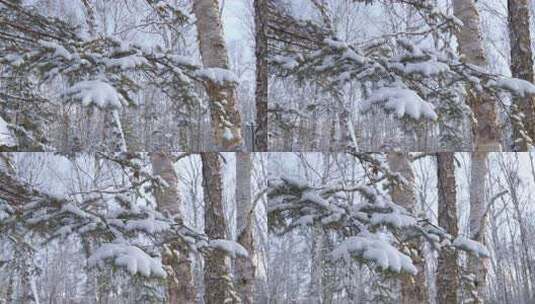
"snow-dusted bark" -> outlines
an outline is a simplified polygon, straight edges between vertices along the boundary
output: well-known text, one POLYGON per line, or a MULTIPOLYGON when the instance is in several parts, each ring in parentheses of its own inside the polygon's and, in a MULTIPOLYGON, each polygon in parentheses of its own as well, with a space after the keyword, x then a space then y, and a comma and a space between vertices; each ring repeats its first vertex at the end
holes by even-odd
MULTIPOLYGON (((227 231, 228 229, 224 212, 222 197, 222 183, 221 166, 218 154, 214 152, 201 153, 204 197, 205 205, 205 233, 211 239, 227 239, 227 231)), ((231 276, 229 260, 227 254, 224 250, 215 248, 205 255, 204 280, 205 287, 204 302, 207 304, 232 303, 240 303, 239 297, 235 291, 233 282, 231 276)))
MULTIPOLYGON (((223 85, 215 81, 208 81, 207 86, 207 92, 210 99, 210 107, 214 140, 217 149, 223 149, 229 151, 240 149, 242 144, 240 115, 237 104, 238 103, 237 96, 234 85, 223 85)), ((228 54, 223 34, 223 27, 220 15, 218 0, 196 0, 193 5, 193 11, 196 17, 196 22, 200 51, 204 68, 217 68, 223 70, 229 70, 228 54)))
MULTIPOLYGON (((455 238, 458 234, 456 194, 456 188, 454 160, 454 155, 452 152, 437 153, 438 207, 438 225, 455 238)), ((457 251, 452 248, 444 248, 439 252, 436 278, 437 298, 437 304, 455 304, 458 300, 459 278, 459 270, 457 262, 458 255, 457 251)))
MULTIPOLYGON (((417 270, 417 274, 413 277, 407 274, 403 274, 400 280, 401 286, 401 293, 400 304, 428 303, 428 293, 424 267, 425 262, 422 250, 421 240, 417 239, 406 244, 411 250, 414 253, 412 257, 413 263, 417 270)), ((406 182, 403 186, 398 184, 394 185, 391 190, 392 201, 413 213, 416 207, 416 195, 414 189, 415 178, 412 169, 408 153, 399 153, 393 152, 387 154, 387 160, 391 171, 400 174, 406 182)))
MULTIPOLYGON (((194 303, 196 298, 196 290, 193 279, 192 266, 192 262, 187 247, 179 242, 174 242, 164 246, 163 260, 167 274, 167 300, 171 303, 194 303)), ((181 203, 181 199, 178 188, 178 178, 171 159, 167 153, 163 152, 153 152, 150 156, 154 176, 158 176, 165 182, 167 187, 161 187, 157 189, 155 195, 159 210, 164 213, 167 213, 177 221, 182 222, 182 216, 180 208, 181 203)))
MULTIPOLYGON (((464 62, 484 68, 488 68, 488 60, 485 53, 480 22, 480 16, 474 0, 453 0, 454 15, 463 23, 456 34, 460 53, 464 58, 464 62)), ((501 151, 501 147, 500 140, 501 134, 497 121, 497 100, 489 94, 476 92, 473 88, 467 87, 467 103, 471 108, 477 121, 473 129, 474 136, 473 149, 477 151, 501 151)))
MULTIPOLYGON (((530 19, 530 1, 526 0, 508 0, 508 24, 511 49, 511 68, 512 76, 518 78, 523 79, 530 82, 534 82, 534 77, 533 62, 531 46, 530 19)), ((518 115, 513 117, 513 150, 518 151, 527 151, 532 144, 535 137, 535 96, 527 96, 523 97, 515 96, 513 100, 514 109, 513 114, 518 115)))
POLYGON ((253 262, 254 255, 253 220, 254 214, 251 191, 251 177, 252 165, 251 154, 246 152, 238 152, 236 155, 236 191, 237 229, 238 241, 249 253, 249 257, 241 257, 236 260, 236 275, 237 287, 240 293, 242 302, 246 304, 252 304, 254 300, 255 266, 253 262))

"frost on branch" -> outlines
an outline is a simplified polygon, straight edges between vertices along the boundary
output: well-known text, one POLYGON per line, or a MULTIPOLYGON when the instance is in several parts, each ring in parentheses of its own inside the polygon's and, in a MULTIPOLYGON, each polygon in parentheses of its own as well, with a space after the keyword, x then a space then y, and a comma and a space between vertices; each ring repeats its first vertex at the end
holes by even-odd
MULTIPOLYGON (((358 262, 374 266, 384 271, 414 273, 416 269, 412 262, 412 252, 406 252, 408 242, 416 238, 424 239, 436 250, 440 250, 444 247, 452 247, 472 252, 481 257, 486 256, 484 246, 474 241, 457 239, 452 245, 452 237, 441 228, 434 225, 426 219, 419 218, 393 201, 388 193, 382 190, 382 186, 387 187, 393 183, 405 183, 404 179, 390 171, 388 167, 380 167, 378 171, 385 175, 378 180, 385 180, 379 184, 374 182, 351 185, 337 183, 320 185, 312 185, 295 178, 279 177, 269 181, 268 195, 268 223, 270 231, 276 235, 283 235, 294 229, 310 227, 319 228, 337 235, 338 244, 335 244, 330 256, 336 260, 354 259, 358 262)), ((381 166, 381 162, 368 154, 360 160, 375 163, 381 166)))
POLYGON ((109 259, 113 261, 113 264, 119 267, 124 267, 132 275, 140 274, 146 277, 154 276, 155 277, 165 278, 166 274, 161 263, 161 261, 146 254, 144 251, 137 247, 123 244, 105 244, 100 247, 89 257, 88 262, 89 266, 101 266, 104 260, 109 259))

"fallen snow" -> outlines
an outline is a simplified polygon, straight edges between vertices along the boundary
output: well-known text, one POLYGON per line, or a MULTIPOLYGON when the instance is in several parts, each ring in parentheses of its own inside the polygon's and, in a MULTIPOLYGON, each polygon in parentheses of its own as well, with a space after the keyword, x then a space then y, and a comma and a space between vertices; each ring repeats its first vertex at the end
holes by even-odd
POLYGON ((407 272, 412 274, 416 274, 417 270, 409 256, 402 253, 390 244, 386 239, 379 235, 367 233, 360 236, 349 237, 343 241, 332 252, 333 259, 344 259, 349 260, 350 257, 357 257, 374 263, 383 270, 389 270, 395 272, 407 272))
POLYGON ((126 229, 129 230, 142 230, 152 234, 152 233, 156 233, 164 231, 169 229, 170 227, 169 223, 166 222, 153 219, 145 219, 141 220, 131 220, 127 221, 126 225, 126 229))
POLYGON ((106 59, 105 61, 105 65, 110 68, 113 67, 118 67, 122 69, 123 70, 129 69, 133 69, 148 64, 147 58, 135 55, 126 56, 126 57, 118 58, 106 59))
POLYGON ((102 109, 109 108, 113 108, 117 109, 122 107, 120 96, 114 87, 103 81, 99 80, 92 80, 88 81, 81 81, 76 83, 67 90, 66 94, 71 95, 75 98, 81 100, 83 105, 86 106, 94 105, 102 109))
POLYGON ((379 103, 383 103, 383 107, 387 110, 394 111, 397 117, 401 118, 406 115, 418 121, 422 117, 427 119, 434 120, 438 117, 434 110, 434 106, 420 98, 417 93, 409 89, 390 87, 382 87, 372 92, 371 96, 362 102, 361 107, 361 111, 364 112, 368 111, 373 104, 379 103))
POLYGON ((166 274, 161 263, 161 261, 146 254, 144 251, 137 247, 123 244, 105 244, 100 247, 89 257, 88 262, 90 266, 102 265, 104 260, 109 259, 113 259, 113 263, 117 266, 126 268, 130 274, 134 275, 138 273, 146 277, 150 277, 153 276, 165 278, 166 274))
POLYGON ((430 61, 413 63, 407 63, 403 64, 399 63, 394 64, 394 68, 407 74, 419 74, 424 76, 429 77, 441 74, 450 71, 450 69, 448 65, 444 63, 436 61, 430 61))
POLYGON ((208 246, 214 248, 219 249, 224 251, 228 254, 233 258, 237 256, 247 257, 248 253, 246 249, 238 243, 234 241, 221 239, 216 239, 214 240, 210 240, 208 246))
POLYGON ((39 44, 47 49, 52 50, 54 51, 53 56, 57 56, 62 57, 68 60, 72 60, 72 54, 62 46, 54 42, 41 40, 40 39, 39 44))
POLYGON ((489 81, 489 85, 504 89, 510 91, 515 94, 523 96, 530 95, 535 95, 535 85, 528 81, 516 78, 499 77, 498 79, 489 81))
POLYGON ((224 130, 223 135, 223 139, 227 140, 225 141, 230 141, 234 139, 234 135, 233 135, 231 130, 229 129, 231 128, 225 127, 224 130))
POLYGON ((486 247, 482 244, 476 241, 471 240, 466 238, 462 236, 458 236, 453 242, 452 245, 455 247, 481 257, 486 257, 490 256, 490 254, 486 247))
POLYGON ((230 84, 235 84, 239 82, 238 77, 231 71, 227 69, 217 68, 205 68, 197 71, 196 74, 199 77, 203 79, 208 80, 214 83, 222 86, 230 84))
POLYGON ((9 130, 7 122, 0 117, 0 147, 15 147, 16 145, 17 144, 11 131, 9 130))
POLYGON ((395 212, 396 213, 385 213, 387 214, 376 213, 372 214, 371 223, 377 225, 389 225, 398 228, 410 227, 416 225, 416 220, 414 217, 395 212))

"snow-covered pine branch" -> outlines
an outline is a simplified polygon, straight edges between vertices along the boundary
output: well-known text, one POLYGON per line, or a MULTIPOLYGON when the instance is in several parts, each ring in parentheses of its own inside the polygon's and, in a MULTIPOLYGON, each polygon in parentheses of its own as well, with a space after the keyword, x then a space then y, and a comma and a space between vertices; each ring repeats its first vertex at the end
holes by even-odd
POLYGON ((318 225, 326 230, 333 231, 341 237, 341 241, 331 254, 334 259, 346 259, 350 257, 365 263, 370 263, 386 271, 415 273, 416 271, 409 256, 403 252, 403 244, 412 238, 421 237, 432 243, 433 248, 439 249, 443 246, 451 246, 485 258, 489 254, 483 245, 477 242, 459 238, 455 240, 442 229, 430 224, 427 220, 419 218, 392 201, 387 193, 380 191, 376 185, 363 185, 345 186, 333 185, 313 186, 304 182, 285 177, 270 180, 268 194, 268 216, 269 228, 272 232, 282 235, 295 228, 318 225), (343 192, 351 192, 358 193, 359 198, 349 202, 343 192))
MULTIPOLYGON (((456 54, 455 50, 447 44, 439 48, 428 41, 444 36, 450 37, 463 25, 456 17, 443 12, 433 1, 402 1, 387 1, 395 5, 408 5, 418 12, 424 24, 416 30, 384 34, 366 41, 346 42, 341 40, 333 33, 311 20, 299 20, 273 3, 270 13, 275 21, 271 25, 271 46, 269 51, 272 72, 279 78, 292 80, 303 87, 312 85, 322 89, 326 95, 335 96, 348 89, 350 83, 359 96, 355 105, 363 114, 379 108, 403 120, 405 127, 412 129, 424 121, 438 122, 442 130, 442 140, 453 145, 460 141, 458 126, 461 119, 473 116, 472 110, 464 99, 466 88, 472 88, 500 100, 505 93, 515 96, 535 95, 535 86, 528 81, 495 74, 476 66, 466 63, 463 57, 456 54)), ((344 104, 333 103, 331 99, 317 101, 310 111, 315 111, 319 108, 337 108, 336 112, 343 112, 344 104)), ((374 3, 382 1, 355 1, 354 2, 374 3)))
POLYGON ((0 230, 5 236, 19 231, 35 232, 48 242, 54 239, 63 238, 74 235, 84 239, 98 240, 101 245, 95 251, 89 259, 90 266, 102 266, 106 261, 126 270, 133 275, 139 274, 143 276, 160 278, 165 277, 159 256, 158 248, 170 243, 178 243, 189 252, 198 252, 203 255, 216 249, 232 257, 247 256, 247 251, 235 241, 218 239, 211 240, 202 232, 198 231, 175 219, 154 209, 151 194, 156 188, 168 186, 160 177, 154 177, 142 164, 139 153, 99 153, 99 156, 117 166, 127 174, 128 182, 123 186, 110 189, 96 189, 83 193, 74 193, 70 196, 58 197, 32 187, 6 171, 0 169, 0 183, 6 186, 0 187, 0 230))

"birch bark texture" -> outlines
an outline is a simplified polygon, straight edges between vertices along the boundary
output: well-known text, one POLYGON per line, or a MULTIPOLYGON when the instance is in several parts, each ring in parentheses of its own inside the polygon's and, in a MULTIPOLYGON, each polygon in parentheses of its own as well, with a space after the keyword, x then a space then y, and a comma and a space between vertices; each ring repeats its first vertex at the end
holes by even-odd
POLYGON ((255 266, 253 262, 254 254, 253 221, 254 213, 251 189, 251 181, 252 163, 251 154, 246 152, 236 152, 236 191, 237 229, 238 241, 248 252, 248 257, 238 257, 236 261, 236 275, 237 287, 240 294, 242 303, 246 304, 250 304, 254 303, 255 271, 255 266))
MULTIPOLYGON (((532 83, 534 82, 533 57, 531 46, 530 19, 530 1, 526 0, 508 0, 508 24, 511 53, 511 64, 510 66, 513 77, 523 79, 532 83)), ((533 144, 535 137, 535 96, 525 96, 523 97, 514 97, 513 100, 513 130, 513 151, 528 151, 533 144)))
MULTIPOLYGON (((425 261, 422 250, 422 244, 420 239, 412 240, 408 245, 411 253, 416 252, 411 256, 414 265, 417 269, 417 273, 414 277, 408 274, 403 274, 400 279, 401 291, 400 304, 413 304, 428 303, 428 295, 426 278, 425 273, 425 261)), ((415 211, 417 199, 414 188, 415 182, 415 177, 411 165, 408 153, 391 152, 387 154, 387 163, 391 171, 400 175, 407 182, 403 185, 396 184, 391 189, 391 197, 394 202, 411 212, 415 211)))
MULTIPOLYGON (((471 239, 485 244, 484 238, 486 225, 485 212, 486 207, 485 194, 485 181, 488 174, 488 167, 487 160, 489 151, 501 151, 500 136, 497 124, 496 101, 486 94, 478 94, 471 88, 467 88, 468 93, 467 98, 477 121, 474 133, 474 144, 472 156, 470 190, 470 213, 469 218, 471 239)), ((488 62, 484 51, 479 14, 474 0, 453 0, 454 15, 463 22, 463 27, 458 31, 457 36, 460 52, 467 63, 487 68, 488 62)), ((469 272, 474 274, 471 293, 474 303, 483 303, 482 295, 485 289, 488 269, 484 260, 469 256, 469 272)))
MULTIPOLYGON (((474 0, 453 0, 454 15, 464 24, 456 33, 460 53, 465 62, 471 64, 484 68, 488 67, 488 61, 485 53, 481 28, 480 16, 474 0)), ((497 101, 491 95, 484 93, 479 93, 470 87, 467 87, 467 102, 473 111, 476 121, 473 131, 474 140, 473 141, 474 145, 473 150, 490 152, 495 151, 501 151, 501 145, 500 141, 501 135, 497 120, 497 101)))
MULTIPOLYGON (((227 224, 224 212, 222 197, 222 181, 221 166, 218 153, 212 152, 201 153, 205 212, 204 216, 205 224, 205 233, 209 239, 227 239, 227 224)), ((230 261, 225 251, 215 248, 205 255, 204 279, 205 289, 204 300, 206 304, 234 303, 241 303, 240 299, 235 290, 230 271, 230 261)))
MULTIPOLYGON (((195 303, 196 299, 196 290, 192 271, 193 267, 191 258, 186 246, 177 241, 165 246, 162 259, 167 273, 167 300, 171 303, 195 303)), ((150 157, 154 177, 159 176, 168 186, 155 189, 155 196, 158 208, 162 213, 166 213, 173 217, 176 222, 183 222, 183 217, 180 208, 182 202, 178 188, 178 178, 172 161, 168 153, 164 152, 151 152, 150 157)))
MULTIPOLYGON (((437 179, 438 201, 438 225, 442 228, 454 238, 458 236, 458 222, 457 218, 456 187, 454 159, 454 153, 450 152, 437 153, 437 179)), ((456 250, 444 246, 439 252, 436 278, 437 296, 437 304, 454 304, 458 303, 459 278, 458 254, 456 250)))
MULTIPOLYGON (((214 141, 217 151, 223 150, 228 151, 235 151, 240 149, 242 145, 241 124, 241 120, 237 105, 238 103, 236 91, 234 86, 223 85, 210 81, 207 85, 207 93, 210 100, 210 109, 214 141)), ((227 49, 224 39, 222 21, 220 15, 219 5, 218 0, 197 0, 193 2, 193 11, 196 18, 196 23, 199 45, 202 61, 204 68, 216 68, 228 70, 230 68, 227 49)))

